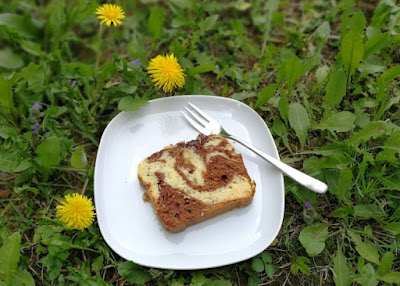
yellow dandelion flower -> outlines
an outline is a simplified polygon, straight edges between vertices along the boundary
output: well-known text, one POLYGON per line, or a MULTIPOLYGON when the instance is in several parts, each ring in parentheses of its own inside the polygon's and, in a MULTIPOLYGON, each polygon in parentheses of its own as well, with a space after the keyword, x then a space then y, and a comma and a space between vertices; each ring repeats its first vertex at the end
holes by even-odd
POLYGON ((88 227, 93 223, 94 211, 94 207, 91 199, 81 195, 77 193, 73 193, 75 194, 65 196, 65 201, 56 207, 57 209, 56 214, 60 219, 67 227, 80 229, 82 230, 88 227))
POLYGON ((121 20, 125 18, 124 12, 120 6, 112 4, 105 4, 97 8, 96 12, 99 16, 96 18, 103 20, 99 23, 101 24, 105 23, 109 27, 112 23, 114 26, 122 25, 122 21, 121 20))
POLYGON ((148 67, 148 73, 157 87, 162 88, 164 92, 171 92, 175 88, 182 88, 185 82, 183 70, 178 62, 177 58, 175 58, 173 54, 164 56, 159 55, 151 60, 148 67))

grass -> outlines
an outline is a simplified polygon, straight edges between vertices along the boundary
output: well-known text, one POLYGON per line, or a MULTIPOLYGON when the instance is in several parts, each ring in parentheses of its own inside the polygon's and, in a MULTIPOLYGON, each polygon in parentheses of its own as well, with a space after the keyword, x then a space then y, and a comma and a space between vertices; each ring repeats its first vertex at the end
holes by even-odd
POLYGON ((400 230, 400 135, 399 86, 400 6, 391 0, 379 1, 259 1, 242 2, 174 0, 116 1, 127 12, 121 28, 101 26, 93 13, 100 4, 90 0, 70 1, 11 1, 0 5, 0 285, 143 285, 392 285, 400 282, 399 238, 400 230), (79 192, 93 198, 93 175, 96 152, 102 132, 110 120, 122 110, 136 110, 150 99, 182 94, 212 94, 240 100, 256 110, 270 128, 283 161, 328 183, 329 191, 323 195, 316 195, 285 178, 286 202, 284 224, 276 241, 261 254, 247 261, 221 268, 198 271, 175 271, 145 268, 120 258, 104 242, 96 222, 84 231, 68 229, 55 217, 55 208, 67 193, 79 192), (157 54, 175 53, 186 75, 185 87, 169 95, 154 87, 146 72, 149 60, 157 54), (31 107, 40 102, 40 109, 31 107))

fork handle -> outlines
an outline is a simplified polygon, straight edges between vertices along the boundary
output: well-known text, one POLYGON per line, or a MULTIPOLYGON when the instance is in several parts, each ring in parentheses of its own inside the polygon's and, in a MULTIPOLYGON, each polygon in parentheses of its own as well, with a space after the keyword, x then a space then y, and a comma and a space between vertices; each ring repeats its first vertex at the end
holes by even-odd
POLYGON ((230 135, 224 137, 235 141, 241 144, 254 152, 283 172, 286 175, 301 185, 312 191, 316 193, 320 193, 321 194, 327 192, 328 186, 324 183, 298 170, 293 168, 277 159, 260 150, 256 148, 250 144, 234 136, 230 135))

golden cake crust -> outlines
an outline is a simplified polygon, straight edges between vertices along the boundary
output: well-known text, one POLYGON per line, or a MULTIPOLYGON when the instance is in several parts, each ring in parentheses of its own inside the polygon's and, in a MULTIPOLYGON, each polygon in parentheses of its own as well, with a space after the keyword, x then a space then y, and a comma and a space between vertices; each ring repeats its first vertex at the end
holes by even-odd
POLYGON ((146 188, 155 211, 158 217, 168 231, 176 233, 184 230, 189 226, 199 223, 236 208, 244 207, 250 204, 255 192, 255 182, 251 180, 244 165, 242 156, 238 154, 227 140, 218 135, 203 136, 199 135, 197 139, 189 142, 179 142, 174 146, 170 145, 146 158, 138 165, 138 178, 142 185, 146 188))

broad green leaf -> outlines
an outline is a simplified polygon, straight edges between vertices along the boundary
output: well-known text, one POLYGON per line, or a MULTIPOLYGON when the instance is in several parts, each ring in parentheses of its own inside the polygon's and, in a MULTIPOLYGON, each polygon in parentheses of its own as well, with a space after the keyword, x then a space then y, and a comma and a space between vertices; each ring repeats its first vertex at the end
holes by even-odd
POLYGON ((343 38, 341 44, 340 52, 342 60, 342 63, 346 72, 348 78, 350 78, 358 66, 363 56, 363 41, 360 32, 352 28, 343 38))
POLYGON ((275 94, 276 88, 277 88, 277 84, 272 84, 266 87, 262 90, 257 98, 257 100, 254 108, 256 109, 268 102, 275 94))
POLYGON ((372 19, 371 17, 371 22, 370 26, 378 28, 382 28, 380 27, 384 26, 386 27, 386 22, 392 11, 394 7, 395 3, 395 1, 381 1, 375 10, 372 19))
POLYGON ((376 160, 384 160, 395 163, 398 159, 395 154, 400 154, 400 130, 398 130, 393 132, 391 136, 388 137, 384 144, 383 149, 384 150, 377 154, 376 160))
POLYGON ((333 211, 329 214, 329 216, 334 217, 345 218, 349 216, 349 215, 353 213, 353 207, 341 207, 343 208, 338 208, 333 211))
POLYGON ((390 252, 386 252, 383 256, 380 263, 378 271, 380 274, 384 274, 390 272, 392 268, 393 262, 395 258, 395 256, 394 254, 390 252))
MULTIPOLYGON (((372 55, 365 59, 363 63, 361 63, 358 69, 361 73, 373 74, 377 74, 382 72, 386 70, 386 66, 385 62, 378 56, 376 55, 372 55)), ((374 99, 375 104, 377 104, 377 103, 374 99)))
POLYGON ((382 74, 381 79, 385 83, 390 81, 400 76, 400 65, 397 65, 390 68, 382 74))
POLYGON ((356 205, 354 208, 354 215, 359 217, 366 218, 374 218, 381 217, 385 214, 383 214, 381 209, 377 205, 373 204, 368 204, 366 205, 356 205))
POLYGON ((253 258, 251 264, 252 270, 256 272, 263 272, 264 270, 264 264, 262 260, 260 258, 256 257, 257 258, 253 258))
POLYGON ((215 66, 211 64, 202 64, 190 69, 188 69, 188 75, 193 76, 198 74, 203 73, 209 72, 215 70, 215 66))
POLYGON ((117 71, 117 69, 116 65, 112 62, 106 62, 101 66, 99 70, 96 74, 96 82, 98 86, 99 90, 100 89, 104 88, 105 84, 105 81, 110 79, 117 71))
POLYGON ((50 1, 47 7, 49 12, 47 21, 46 22, 46 28, 47 26, 46 33, 48 30, 49 37, 51 44, 51 50, 56 50, 60 47, 60 43, 61 43, 64 37, 66 31, 65 26, 67 20, 66 17, 66 0, 60 0, 56 2, 50 1))
POLYGON ((94 69, 92 65, 81 63, 64 63, 62 66, 62 72, 66 77, 71 79, 84 78, 84 79, 93 77, 94 75, 94 69))
POLYGON ((323 106, 326 107, 333 107, 339 104, 342 100, 346 93, 346 75, 343 69, 339 69, 333 74, 332 74, 326 87, 326 96, 325 94, 323 106))
POLYGON ((18 271, 12 273, 12 280, 13 284, 11 285, 26 286, 34 286, 35 284, 35 282, 31 274, 25 269, 18 269, 18 271))
POLYGON ((311 273, 311 271, 309 267, 304 263, 299 263, 298 266, 299 270, 304 274, 309 276, 311 273))
POLYGON ((174 57, 180 58, 184 56, 190 50, 187 47, 183 46, 180 42, 176 41, 175 41, 170 44, 170 52, 174 54, 176 56, 174 57))
POLYGON ((320 67, 319 67, 316 72, 316 75, 318 84, 319 84, 323 81, 325 80, 328 75, 329 68, 325 65, 320 67))
POLYGON ((45 114, 49 116, 54 118, 58 117, 68 111, 67 107, 63 106, 50 106, 45 112, 45 114))
POLYGON ((307 151, 306 153, 323 155, 323 156, 336 155, 344 155, 348 150, 348 146, 346 143, 342 142, 338 142, 328 145, 325 146, 319 149, 311 151, 307 151))
POLYGON ((291 89, 294 84, 306 71, 304 66, 296 55, 292 55, 282 66, 280 70, 278 72, 278 80, 279 82, 286 81, 287 84, 289 88, 290 91, 291 89))
POLYGON ((66 236, 62 236, 61 234, 57 233, 52 237, 43 239, 42 240, 41 242, 45 245, 50 246, 55 246, 59 249, 81 249, 96 252, 95 250, 77 245, 76 243, 72 243, 72 239, 70 237, 66 236))
POLYGON ((274 117, 273 127, 272 125, 272 130, 274 134, 280 137, 285 133, 287 132, 285 125, 280 118, 281 117, 276 117, 275 119, 274 117))
POLYGON ((351 169, 347 168, 345 168, 341 171, 337 188, 337 194, 339 202, 339 203, 344 202, 347 204, 350 204, 350 198, 351 196, 350 191, 354 183, 353 180, 353 175, 351 169))
POLYGON ((358 234, 348 231, 348 233, 355 244, 356 246, 356 250, 361 256, 367 260, 379 265, 379 257, 378 248, 373 244, 367 240, 363 242, 361 238, 358 234))
POLYGON ((354 122, 357 116, 353 113, 348 111, 343 111, 341 112, 335 113, 315 126, 316 129, 322 129, 322 130, 326 129, 332 131, 341 132, 345 132, 353 130, 355 126, 354 122))
POLYGON ((234 99, 240 101, 251 97, 255 97, 257 93, 253 92, 241 91, 243 92, 235 93, 232 95, 232 99, 234 99))
POLYGON ((129 283, 134 284, 144 285, 147 281, 150 281, 152 277, 151 276, 143 267, 134 263, 130 261, 127 261, 121 264, 120 264, 118 268, 118 272, 122 278, 126 278, 129 283))
POLYGON ((17 69, 23 66, 24 65, 24 61, 23 60, 18 54, 14 53, 9 49, 4 49, 6 50, 0 50, 0 67, 1 67, 13 70, 13 69, 17 69))
POLYGON ((0 111, 5 113, 9 115, 14 108, 13 93, 12 87, 14 83, 14 80, 1 76, 0 77, 0 111))
POLYGON ((291 150, 291 149, 288 138, 287 130, 285 125, 280 118, 281 117, 275 117, 272 128, 272 130, 274 133, 274 135, 277 135, 282 141, 285 147, 289 150, 291 150))
POLYGON ((120 100, 118 105, 118 109, 122 111, 133 111, 137 110, 144 105, 147 104, 147 99, 136 96, 133 99, 131 96, 128 96, 124 97, 120 100))
POLYGON ((69 251, 67 250, 60 250, 60 248, 59 247, 49 246, 48 249, 49 250, 49 254, 38 261, 46 268, 46 277, 50 280, 52 280, 56 278, 60 275, 60 271, 64 265, 67 265, 68 263, 67 257, 69 256, 69 251))
POLYGON ((387 131, 387 123, 383 121, 374 121, 365 125, 364 128, 360 131, 352 135, 347 141, 350 144, 354 146, 358 146, 361 142, 366 142, 372 138, 374 139, 384 135, 387 131))
POLYGON ((272 258, 270 254, 268 252, 264 251, 265 252, 262 252, 260 256, 264 263, 272 263, 272 258))
POLYGON ((329 155, 329 156, 321 158, 317 161, 316 161, 311 164, 305 169, 328 169, 332 168, 337 169, 343 169, 349 166, 353 161, 353 159, 349 157, 341 155, 329 155))
POLYGON ((387 44, 389 37, 389 33, 381 33, 376 35, 371 38, 365 43, 364 54, 364 59, 368 58, 369 56, 374 54, 378 52, 383 48, 387 46, 387 44))
POLYGON ((36 228, 35 229, 35 233, 33 239, 34 242, 37 243, 44 239, 51 237, 56 231, 54 228, 48 225, 43 225, 36 228))
POLYGON ((201 34, 203 34, 207 31, 212 30, 215 25, 217 21, 219 16, 217 15, 211 15, 206 18, 198 24, 200 31, 201 34))
POLYGON ((44 66, 33 64, 32 61, 29 65, 21 69, 20 75, 27 81, 30 90, 31 90, 38 93, 43 91, 46 85, 46 81, 48 76, 46 73, 44 66))
POLYGON ((334 281, 336 286, 347 286, 351 284, 350 269, 347 263, 346 257, 343 254, 339 246, 338 249, 336 253, 336 255, 333 260, 334 264, 333 269, 333 275, 334 281))
POLYGON ((105 256, 101 255, 99 256, 93 261, 92 266, 92 270, 97 273, 102 269, 104 260, 104 257, 105 256))
POLYGON ((207 280, 203 273, 196 271, 197 272, 192 272, 192 274, 191 285, 198 286, 200 286, 204 284, 207 280))
POLYGON ((112 90, 114 93, 114 90, 117 91, 127 94, 135 94, 133 93, 137 90, 137 86, 128 85, 120 84, 121 85, 111 88, 110 87, 110 91, 112 90))
POLYGON ((289 105, 286 93, 282 91, 280 93, 281 97, 278 103, 278 109, 281 115, 281 117, 286 121, 284 122, 288 122, 289 109, 289 105))
POLYGON ((386 177, 382 176, 380 176, 378 177, 379 181, 387 188, 390 190, 395 190, 400 191, 400 178, 394 175, 386 177))
POLYGON ((324 43, 330 35, 331 33, 331 29, 329 23, 330 22, 324 21, 318 28, 315 33, 316 33, 316 35, 319 39, 319 41, 320 43, 324 43))
POLYGON ((12 277, 13 272, 17 271, 17 267, 20 256, 20 249, 21 237, 19 233, 15 232, 5 240, 3 245, 0 249, 0 273, 4 275, 5 282, 11 285, 12 277))
POLYGON ((290 125, 295 131, 296 135, 299 139, 301 147, 302 149, 304 146, 306 137, 309 129, 311 125, 309 116, 305 108, 299 103, 292 103, 289 105, 289 109, 288 120, 290 125))
POLYGON ((4 25, 13 29, 22 36, 26 38, 33 38, 37 33, 37 29, 35 25, 33 25, 31 20, 27 17, 26 17, 19 15, 7 13, 3 13, 5 14, 0 14, 0 26, 4 25))
POLYGON ((389 272, 379 277, 380 279, 381 280, 388 283, 398 284, 400 280, 400 272, 389 272))
POLYGON ((379 281, 378 280, 378 276, 375 272, 374 267, 369 263, 362 267, 359 278, 357 278, 357 282, 361 284, 361 286, 374 286, 378 285, 379 281))
POLYGON ((87 165, 87 159, 85 151, 83 146, 80 146, 76 148, 72 154, 71 159, 71 166, 75 168, 85 168, 87 165))
POLYGON ((399 235, 400 233, 400 222, 394 222, 387 224, 384 228, 385 230, 389 231, 395 235, 399 235))
POLYGON ((4 139, 6 139, 17 135, 17 132, 15 128, 7 127, 0 127, 0 137, 4 139))
POLYGON ((58 138, 59 137, 53 136, 48 138, 44 141, 37 147, 36 152, 38 155, 38 161, 41 166, 48 168, 51 166, 57 165, 61 161, 60 150, 60 142, 58 138))
POLYGON ((328 235, 328 230, 329 224, 321 223, 316 225, 310 226, 302 230, 299 236, 299 239, 301 243, 306 250, 309 256, 315 256, 319 254, 324 250, 325 246, 325 241, 328 235))
POLYGON ((22 49, 23 49, 27 52, 33 55, 37 56, 41 56, 43 53, 39 44, 38 43, 25 40, 23 41, 21 41, 21 45, 22 49))
POLYGON ((257 286, 262 283, 261 279, 258 274, 251 274, 253 275, 249 275, 248 284, 246 285, 251 286, 257 286))
POLYGON ((274 266, 272 264, 268 264, 266 265, 265 266, 265 271, 268 277, 271 278, 273 277, 275 270, 274 266))
POLYGON ((78 283, 75 285, 90 286, 106 286, 111 285, 106 283, 103 279, 95 277, 92 277, 90 271, 88 267, 88 264, 85 263, 80 269, 76 269, 72 267, 68 267, 68 269, 69 275, 65 277, 67 278, 66 279, 73 281, 78 283))
POLYGON ((301 257, 297 257, 295 262, 293 262, 291 268, 291 272, 295 275, 297 275, 298 271, 300 270, 303 274, 310 275, 311 272, 307 264, 310 264, 311 262, 307 257, 299 256, 301 257))
POLYGON ((148 20, 148 26, 150 34, 152 35, 154 39, 158 39, 160 36, 162 31, 164 20, 164 13, 163 8, 159 6, 156 6, 151 9, 151 13, 148 20))
POLYGON ((363 34, 366 26, 367 21, 362 11, 360 10, 354 13, 354 14, 350 19, 348 23, 348 27, 351 29, 356 29, 359 34, 363 34))
POLYGON ((18 154, 15 154, 15 152, 7 152, 7 151, 0 148, 0 171, 11 173, 16 172, 14 171, 17 166, 16 161, 15 159, 18 154))

